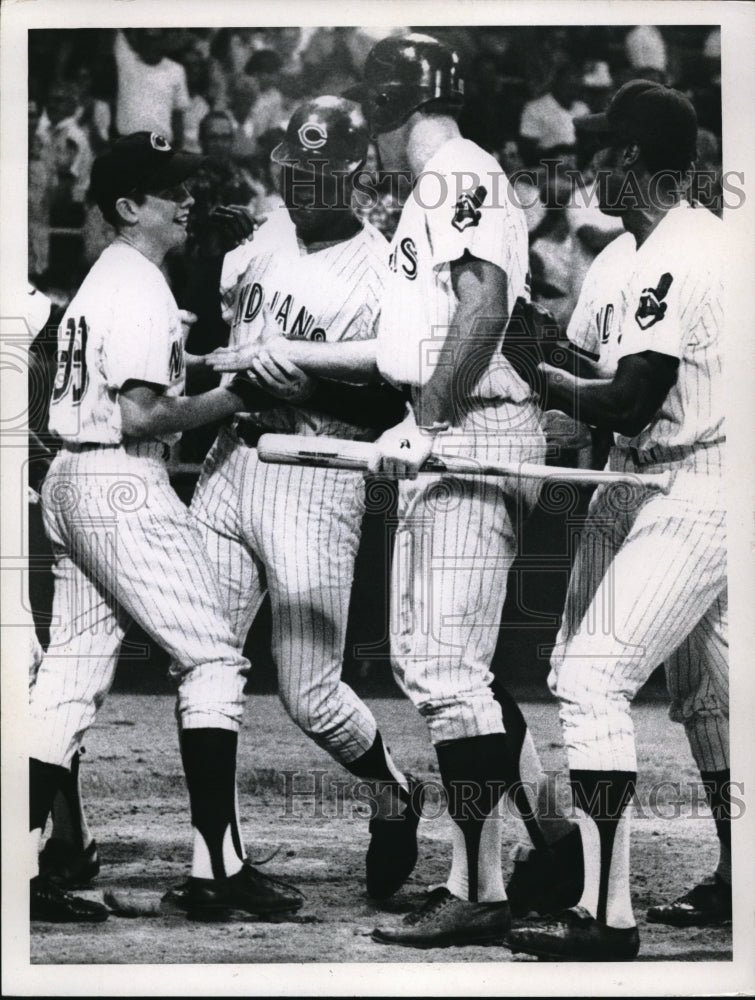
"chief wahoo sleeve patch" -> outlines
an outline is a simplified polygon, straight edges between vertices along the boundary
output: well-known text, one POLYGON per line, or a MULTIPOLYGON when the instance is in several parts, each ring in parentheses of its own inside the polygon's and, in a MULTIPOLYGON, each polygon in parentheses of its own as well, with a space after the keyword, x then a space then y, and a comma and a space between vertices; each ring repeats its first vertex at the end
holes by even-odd
POLYGON ((479 224, 481 216, 479 209, 487 194, 486 188, 480 184, 476 189, 463 192, 455 205, 452 225, 460 232, 479 224))
POLYGON ((667 309, 667 304, 664 300, 673 282, 673 276, 666 271, 660 278, 656 288, 648 287, 643 289, 640 298, 639 304, 635 313, 635 319, 643 331, 663 319, 667 309))

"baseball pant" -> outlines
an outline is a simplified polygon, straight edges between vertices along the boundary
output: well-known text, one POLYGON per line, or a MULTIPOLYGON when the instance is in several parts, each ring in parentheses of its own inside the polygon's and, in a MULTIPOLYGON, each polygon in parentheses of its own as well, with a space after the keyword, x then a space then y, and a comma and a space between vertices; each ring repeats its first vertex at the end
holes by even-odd
POLYGON ((378 729, 370 710, 341 679, 350 596, 364 510, 363 476, 349 471, 267 464, 259 460, 256 450, 239 441, 230 429, 223 428, 207 459, 191 505, 219 581, 222 599, 234 633, 236 646, 241 649, 266 592, 270 595, 272 616, 272 655, 277 668, 280 698, 291 717, 311 739, 345 765, 364 754, 373 744, 378 729))
MULTIPOLYGON (((514 497, 511 482, 495 477, 424 476, 400 484, 399 517, 393 557, 391 609, 391 648, 395 677, 426 720, 433 744, 503 732, 501 708, 492 695, 490 667, 498 640, 508 574, 516 554, 519 513, 536 499, 531 485, 514 497)), ((460 428, 436 438, 436 454, 460 454, 486 461, 543 462, 546 445, 535 410, 530 407, 521 407, 518 427, 500 426, 496 406, 471 413, 460 428)))
MULTIPOLYGON (((697 474, 693 459, 678 464, 670 494, 601 486, 593 496, 572 571, 561 629, 555 643, 549 684, 562 703, 560 711, 571 769, 636 771, 635 741, 630 711, 631 701, 656 667, 665 662, 672 701, 671 715, 684 722, 698 766, 719 770, 728 765, 728 695, 725 510, 718 476, 697 474)), ((661 467, 645 466, 642 472, 662 471, 661 467)))
POLYGON ((239 731, 243 712, 243 688, 249 663, 239 652, 222 610, 218 590, 200 535, 187 510, 170 485, 160 445, 143 444, 120 448, 98 447, 61 451, 53 462, 42 489, 44 522, 55 552, 52 637, 30 694, 33 728, 30 755, 45 762, 67 766, 112 684, 121 640, 131 618, 173 657, 171 671, 179 680, 177 711, 183 728, 218 728, 239 731))

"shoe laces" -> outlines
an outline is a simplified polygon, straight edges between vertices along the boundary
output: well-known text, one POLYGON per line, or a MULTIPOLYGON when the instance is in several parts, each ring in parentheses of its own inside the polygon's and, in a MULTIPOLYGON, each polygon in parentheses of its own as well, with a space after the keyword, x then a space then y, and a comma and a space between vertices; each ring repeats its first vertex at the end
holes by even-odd
POLYGON ((407 915, 404 919, 404 923, 408 925, 414 925, 442 910, 453 897, 449 890, 443 886, 435 889, 430 893, 425 901, 418 909, 407 915))

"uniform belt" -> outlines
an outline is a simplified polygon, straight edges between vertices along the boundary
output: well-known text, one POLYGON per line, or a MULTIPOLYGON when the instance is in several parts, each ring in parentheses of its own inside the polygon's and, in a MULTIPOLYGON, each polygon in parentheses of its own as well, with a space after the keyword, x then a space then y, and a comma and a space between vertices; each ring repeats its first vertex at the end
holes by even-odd
POLYGON ((715 447, 719 447, 725 443, 725 438, 707 442, 701 442, 687 446, 658 446, 642 451, 630 446, 627 450, 634 464, 639 466, 684 460, 696 452, 715 447))
POLYGON ((252 421, 244 418, 235 417, 232 423, 232 430, 242 443, 251 448, 256 448, 260 438, 265 432, 265 431, 252 421))
POLYGON ((62 446, 64 450, 78 453, 96 450, 104 450, 113 451, 121 447, 131 455, 153 457, 157 457, 166 462, 170 456, 170 447, 163 442, 155 441, 127 441, 120 444, 93 442, 86 442, 64 441, 62 446))

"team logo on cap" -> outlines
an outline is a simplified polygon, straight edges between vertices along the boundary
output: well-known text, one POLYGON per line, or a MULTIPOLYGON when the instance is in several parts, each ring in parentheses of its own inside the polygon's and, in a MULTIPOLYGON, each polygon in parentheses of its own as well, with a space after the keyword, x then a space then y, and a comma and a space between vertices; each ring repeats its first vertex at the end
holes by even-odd
POLYGON ((316 150, 321 148, 327 143, 328 135, 326 127, 320 122, 310 120, 302 124, 298 131, 298 137, 301 144, 305 149, 316 150))
POLYGON ((485 186, 479 186, 475 190, 464 191, 455 205, 454 214, 452 224, 460 233, 470 227, 476 226, 480 223, 481 214, 479 210, 487 194, 485 186))
POLYGON ((635 319, 643 331, 663 319, 667 309, 667 304, 664 300, 673 281, 672 275, 666 271, 660 278, 656 288, 649 287, 642 290, 639 304, 635 313, 635 319))
POLYGON ((150 135, 150 144, 156 151, 166 152, 171 150, 171 146, 166 138, 158 133, 152 132, 150 135))

